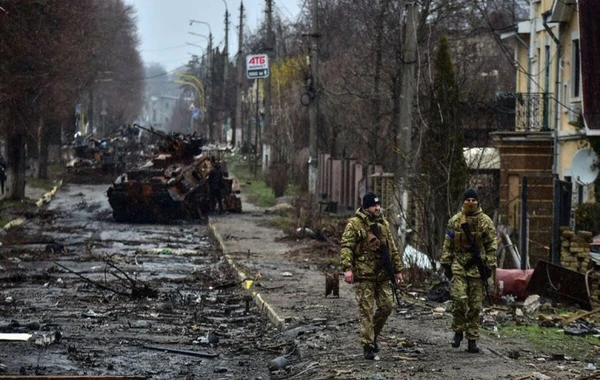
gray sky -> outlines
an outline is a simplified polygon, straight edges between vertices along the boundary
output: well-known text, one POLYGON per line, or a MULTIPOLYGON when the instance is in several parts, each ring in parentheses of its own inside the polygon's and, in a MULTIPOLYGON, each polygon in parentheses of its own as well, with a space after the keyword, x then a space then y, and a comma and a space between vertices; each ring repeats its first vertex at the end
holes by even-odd
MULTIPOLYGON (((203 49, 185 44, 192 43, 206 47, 208 39, 187 34, 192 32, 208 36, 209 32, 208 26, 199 23, 189 24, 190 19, 208 22, 213 35, 213 43, 219 44, 220 48, 224 48, 224 25, 225 1, 231 14, 229 32, 229 53, 232 57, 237 50, 237 28, 239 24, 239 14, 240 0, 223 0, 124 0, 126 4, 130 4, 136 7, 138 32, 141 42, 139 47, 143 61, 147 65, 153 62, 161 63, 169 71, 173 70, 189 61, 191 57, 190 53, 201 55, 203 49)), ((266 4, 266 0, 244 0, 245 16, 245 32, 256 30, 259 24, 264 20, 266 4)), ((303 0, 273 0, 273 8, 275 13, 286 19, 295 21, 300 13, 300 6, 307 2, 303 0)))

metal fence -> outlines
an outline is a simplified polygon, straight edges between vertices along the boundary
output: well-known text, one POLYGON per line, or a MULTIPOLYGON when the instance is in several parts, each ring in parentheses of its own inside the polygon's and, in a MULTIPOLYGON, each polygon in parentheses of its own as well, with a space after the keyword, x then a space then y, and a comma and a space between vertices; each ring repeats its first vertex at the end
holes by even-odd
POLYGON ((321 211, 344 214, 354 212, 361 204, 362 196, 368 191, 374 191, 379 195, 383 207, 389 207, 392 201, 394 182, 393 174, 383 172, 382 166, 370 164, 366 166, 351 158, 333 158, 327 154, 319 154, 318 169, 318 194, 321 211))
POLYGON ((542 131, 549 130, 551 110, 551 101, 552 93, 526 93, 504 92, 498 92, 496 95, 496 108, 498 127, 498 131, 510 132, 519 131, 542 131))

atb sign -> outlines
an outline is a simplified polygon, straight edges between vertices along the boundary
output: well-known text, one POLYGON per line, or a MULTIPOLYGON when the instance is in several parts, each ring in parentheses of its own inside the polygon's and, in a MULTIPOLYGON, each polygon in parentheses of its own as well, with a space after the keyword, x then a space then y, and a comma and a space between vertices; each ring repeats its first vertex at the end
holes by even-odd
POLYGON ((247 77, 250 79, 268 78, 269 74, 269 69, 268 54, 254 54, 252 55, 246 55, 246 65, 247 77))

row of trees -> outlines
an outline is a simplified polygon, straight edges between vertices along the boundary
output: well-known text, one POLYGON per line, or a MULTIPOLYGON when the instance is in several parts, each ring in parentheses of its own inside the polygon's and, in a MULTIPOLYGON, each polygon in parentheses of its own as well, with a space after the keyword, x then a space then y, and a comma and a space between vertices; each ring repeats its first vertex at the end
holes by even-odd
POLYGON ((59 145, 63 136, 72 136, 75 131, 75 109, 78 104, 91 122, 98 120, 98 114, 103 105, 110 110, 109 124, 119 124, 130 121, 139 114, 142 105, 143 67, 137 48, 138 42, 134 10, 119 0, 90 0, 85 2, 64 0, 9 0, 0 3, 0 130, 6 146, 7 161, 12 174, 9 186, 9 196, 14 199, 24 198, 26 157, 35 158, 39 165, 38 177, 47 177, 48 148, 51 144, 59 145))
MULTIPOLYGON (((310 89, 309 48, 310 15, 309 9, 293 24, 275 18, 274 29, 276 43, 273 52, 271 153, 277 168, 283 167, 302 188, 307 189, 306 163, 308 140, 308 108, 302 104, 303 96, 317 90, 319 97, 318 150, 336 157, 356 158, 363 164, 376 163, 398 175, 399 161, 407 159, 411 173, 400 173, 410 179, 410 205, 408 227, 414 231, 413 241, 422 249, 435 255, 439 251, 443 237, 444 221, 456 210, 469 177, 462 151, 465 146, 492 146, 490 133, 496 129, 495 91, 513 91, 514 73, 510 46, 505 46, 497 37, 498 30, 514 24, 526 16, 527 4, 519 0, 427 0, 419 2, 417 22, 417 65, 415 97, 412 115, 412 151, 409 158, 399 156, 400 106, 403 97, 401 78, 406 65, 403 48, 407 2, 384 0, 332 0, 319 2, 319 89, 310 89)), ((246 39, 244 53, 265 52, 267 31, 263 27, 246 39)))
MULTIPOLYGON (((266 24, 244 38, 243 54, 271 52, 271 129, 266 139, 271 148, 270 178, 286 178, 308 191, 307 165, 309 137, 308 102, 316 91, 319 95, 318 134, 318 151, 339 158, 355 158, 365 166, 370 163, 380 164, 388 171, 409 179, 410 210, 405 210, 407 227, 414 231, 413 243, 433 255, 440 251, 445 221, 455 212, 469 180, 469 175, 462 148, 491 146, 491 133, 496 129, 495 96, 497 91, 512 91, 514 87, 514 68, 510 46, 506 46, 498 39, 498 31, 526 17, 528 4, 521 0, 426 0, 419 2, 418 15, 414 28, 418 37, 416 62, 406 62, 404 47, 407 1, 374 0, 331 0, 319 2, 319 89, 312 88, 309 63, 311 22, 310 9, 306 8, 295 22, 287 22, 275 17, 273 29, 275 45, 269 50, 266 24), (401 102, 404 95, 402 75, 407 65, 417 63, 412 118, 412 151, 407 158, 401 156, 401 102), (410 173, 398 172, 408 166, 410 173)), ((223 68, 228 64, 216 51, 213 70, 208 76, 205 61, 196 58, 188 64, 187 73, 203 78, 211 89, 208 125, 218 123, 217 117, 228 111, 234 119, 236 75, 223 76, 223 68)), ((486 211, 491 212, 496 197, 483 193, 486 211)), ((234 120, 232 124, 244 129, 250 118, 234 120)), ((244 80, 243 90, 248 91, 251 81, 244 80)), ((235 73, 231 65, 228 73, 235 73)))

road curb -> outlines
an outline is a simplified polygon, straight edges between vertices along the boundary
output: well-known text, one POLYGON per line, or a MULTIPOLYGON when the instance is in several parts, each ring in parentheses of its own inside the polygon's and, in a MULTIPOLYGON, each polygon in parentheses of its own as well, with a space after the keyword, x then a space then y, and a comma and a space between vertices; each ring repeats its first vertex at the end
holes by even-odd
MULTIPOLYGON (((264 300, 262 296, 254 290, 252 294, 254 302, 262 314, 266 315, 270 321, 277 329, 281 329, 285 325, 285 320, 278 315, 270 304, 264 300)), ((236 272, 241 283, 250 278, 250 277, 237 266, 233 258, 228 254, 227 249, 221 236, 216 229, 216 227, 209 222, 209 231, 218 242, 219 248, 223 253, 227 261, 236 272)))
POLYGON ((44 203, 49 203, 54 195, 55 195, 56 191, 62 186, 63 180, 60 180, 57 185, 52 188, 53 189, 43 194, 41 198, 36 201, 37 208, 41 207, 44 203))
MULTIPOLYGON (((58 184, 49 191, 43 194, 41 198, 38 199, 35 203, 39 209, 44 203, 49 203, 56 192, 63 184, 63 180, 60 180, 58 184)), ((24 218, 19 218, 12 220, 4 225, 0 230, 4 231, 8 231, 10 229, 20 225, 27 219, 24 218)))

